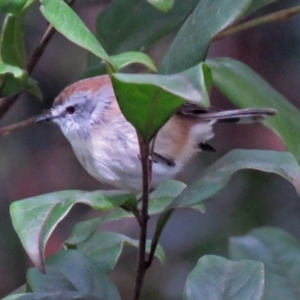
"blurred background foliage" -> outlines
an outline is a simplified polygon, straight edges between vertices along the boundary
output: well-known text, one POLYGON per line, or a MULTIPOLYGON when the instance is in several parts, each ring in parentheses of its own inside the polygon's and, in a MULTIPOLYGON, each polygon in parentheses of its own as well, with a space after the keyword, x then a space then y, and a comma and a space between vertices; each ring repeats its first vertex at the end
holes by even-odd
MULTIPOLYGON (((300 241, 300 202, 295 190, 289 183, 274 175, 265 174, 254 171, 243 171, 234 176, 229 185, 218 195, 206 205, 206 212, 202 215, 190 209, 177 211, 167 225, 160 242, 167 254, 167 263, 162 267, 157 260, 149 271, 144 291, 147 299, 181 299, 185 279, 201 255, 212 254, 227 256, 228 237, 245 234, 249 230, 259 226, 268 225, 277 226, 286 230, 300 241)), ((78 163, 69 145, 58 128, 52 125, 32 126, 22 131, 0 138, 0 189, 1 193, 0 228, 0 296, 3 296, 25 282, 25 273, 30 263, 12 227, 9 215, 9 205, 13 201, 54 191, 70 189, 89 190, 109 188, 100 184, 87 174, 78 163)), ((208 57, 228 56, 243 62, 255 70, 296 106, 300 107, 299 97, 300 51, 300 15, 288 21, 273 23, 254 28, 211 44, 208 57)), ((1 121, 0 125, 4 126, 33 116, 50 107, 54 98, 65 86, 81 77, 86 70, 87 62, 87 52, 71 43, 62 36, 56 33, 31 76, 37 81, 44 97, 43 103, 31 94, 23 94, 1 121)), ((188 183, 193 182, 202 170, 231 149, 236 148, 269 149, 281 151, 285 149, 280 139, 275 133, 259 124, 249 125, 227 125, 218 125, 215 137, 211 143, 218 153, 203 153, 195 158, 178 179, 188 183)), ((126 299, 132 289, 136 255, 136 249, 126 248, 112 276, 121 293, 122 299, 126 299)), ((27 53, 31 53, 38 42, 47 25, 37 6, 33 5, 26 14, 23 24, 27 53)), ((51 238, 47 248, 47 254, 55 253, 69 233, 74 223, 96 214, 84 206, 78 205, 60 225, 51 238)), ((90 29, 95 33, 95 21, 98 15, 110 1, 96 0, 77 0, 73 7, 90 29)), ((135 220, 125 219, 106 225, 105 229, 125 233, 137 239, 138 233, 135 220)), ((148 53, 158 65, 175 33, 171 33, 149 48, 148 53)), ((251 18, 300 3, 295 0, 277 1, 262 10, 252 13, 251 18)), ((212 90, 212 105, 221 108, 229 108, 233 106, 216 90, 212 90)), ((150 235, 153 231, 154 217, 150 222, 150 235)), ((138 72, 140 67, 131 67, 128 71, 138 72)))

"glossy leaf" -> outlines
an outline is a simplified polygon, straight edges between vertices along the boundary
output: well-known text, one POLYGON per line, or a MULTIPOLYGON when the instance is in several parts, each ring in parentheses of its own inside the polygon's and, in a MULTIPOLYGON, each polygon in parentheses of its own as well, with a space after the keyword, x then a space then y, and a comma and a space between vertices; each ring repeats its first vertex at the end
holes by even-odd
POLYGON ((54 28, 62 34, 68 39, 74 43, 85 49, 86 49, 98 57, 99 57, 112 65, 109 57, 101 45, 93 34, 89 30, 78 16, 64 1, 60 0, 41 0, 41 11, 44 16, 51 24, 54 28))
POLYGON ((163 11, 164 12, 168 12, 172 9, 174 2, 174 0, 146 0, 159 10, 163 11))
POLYGON ((10 13, 15 15, 21 12, 25 5, 27 1, 27 0, 4 0, 0 1, 0 13, 10 13))
POLYGON ((265 227, 253 230, 244 236, 230 238, 229 250, 231 259, 237 260, 244 259, 249 259, 262 262, 265 267, 265 290, 263 300, 282 300, 280 299, 296 300, 300 299, 299 283, 300 281, 300 245, 296 239, 283 230, 269 227, 265 227))
MULTIPOLYGON (((28 283, 33 291, 39 293, 52 292, 78 292, 87 295, 87 298, 92 297, 96 299, 100 299, 115 300, 120 298, 116 288, 110 279, 102 271, 94 261, 80 252, 75 250, 63 250, 47 259, 45 275, 36 269, 29 269, 27 275, 28 283)), ((65 297, 56 299, 70 299, 65 297)))
POLYGON ((200 0, 175 0, 172 8, 170 12, 166 14, 160 11, 155 8, 145 0, 113 0, 99 15, 96 25, 97 33, 97 37, 109 54, 117 54, 129 51, 139 51, 143 50, 158 40, 162 37, 180 27, 181 25, 199 1, 200 0))
MULTIPOLYGON (((98 265, 102 272, 107 273, 111 272, 115 266, 121 254, 124 244, 128 244, 137 247, 138 245, 138 241, 121 234, 117 233, 107 232, 96 232, 90 239, 82 243, 77 244, 77 249, 95 261, 97 265, 98 265)), ((161 264, 165 262, 165 255, 163 250, 159 245, 154 255, 160 260, 161 264)), ((147 252, 149 252, 150 248, 151 241, 147 241, 147 252)))
POLYGON ((75 245, 81 242, 83 242, 89 239, 97 230, 100 226, 107 223, 108 222, 121 219, 127 217, 133 217, 133 214, 124 210, 120 208, 116 208, 110 212, 106 215, 105 216, 87 220, 76 224, 73 228, 70 236, 65 242, 66 245, 75 245))
POLYGON ((247 9, 252 1, 250 0, 242 0, 238 1, 234 0, 201 0, 194 10, 189 16, 179 31, 167 52, 164 58, 160 69, 160 73, 169 74, 181 72, 196 65, 205 60, 210 43, 215 35, 238 19, 247 9))
POLYGON ((124 74, 114 74, 112 78, 115 93, 120 107, 125 117, 139 132, 145 141, 150 141, 157 132, 168 120, 181 105, 187 101, 195 102, 205 107, 209 105, 208 87, 211 79, 205 65, 201 64, 182 73, 168 76, 164 75, 144 74, 146 75, 124 74))
POLYGON ((276 109, 278 112, 276 116, 268 118, 264 121, 264 124, 278 132, 286 145, 289 152, 291 152, 300 162, 300 121, 300 111, 284 97, 272 87, 261 77, 247 66, 240 62, 229 58, 217 58, 219 59, 208 60, 207 62, 212 71, 213 77, 213 82, 224 95, 232 102, 236 105, 243 108, 254 107, 268 107, 276 109))
POLYGON ((262 298, 264 285, 264 268, 262 263, 246 260, 235 262, 221 257, 210 255, 208 255, 201 258, 193 270, 188 277, 185 288, 184 297, 185 300, 208 300, 206 299, 223 300, 227 299, 234 300, 261 300, 262 298))
POLYGON ((141 52, 126 52, 116 55, 110 57, 113 62, 117 67, 119 69, 123 68, 131 64, 139 64, 143 65, 153 72, 156 72, 157 70, 155 65, 151 58, 146 54, 141 52))
POLYGON ((12 203, 10 209, 13 225, 24 247, 35 266, 42 270, 44 267, 44 251, 46 243, 54 229, 76 203, 83 203, 88 205, 99 211, 108 210, 123 204, 127 201, 136 201, 134 195, 118 191, 97 191, 93 192, 75 191, 61 191, 30 198, 12 203))
POLYGON ((238 171, 249 169, 278 174, 290 182, 295 188, 299 195, 300 193, 300 168, 295 158, 289 152, 282 152, 259 150, 233 150, 224 156, 211 166, 201 175, 200 179, 189 186, 171 203, 167 209, 178 207, 193 206, 204 202, 216 194, 226 185, 233 174, 238 171))

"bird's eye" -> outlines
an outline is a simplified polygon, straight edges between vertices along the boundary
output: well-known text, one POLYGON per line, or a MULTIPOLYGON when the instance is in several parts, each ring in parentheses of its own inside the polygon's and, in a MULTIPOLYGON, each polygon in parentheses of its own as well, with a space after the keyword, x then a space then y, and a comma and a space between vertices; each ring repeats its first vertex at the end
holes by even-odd
POLYGON ((75 106, 69 106, 66 108, 66 112, 71 115, 75 113, 75 106))

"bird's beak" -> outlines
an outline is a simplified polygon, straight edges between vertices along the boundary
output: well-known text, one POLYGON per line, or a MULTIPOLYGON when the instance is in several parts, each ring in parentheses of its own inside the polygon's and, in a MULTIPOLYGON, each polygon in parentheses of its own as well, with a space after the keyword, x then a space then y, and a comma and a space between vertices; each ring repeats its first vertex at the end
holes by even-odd
POLYGON ((39 123, 52 121, 54 119, 59 117, 60 116, 53 115, 51 111, 50 111, 45 114, 39 117, 35 120, 35 123, 39 123))

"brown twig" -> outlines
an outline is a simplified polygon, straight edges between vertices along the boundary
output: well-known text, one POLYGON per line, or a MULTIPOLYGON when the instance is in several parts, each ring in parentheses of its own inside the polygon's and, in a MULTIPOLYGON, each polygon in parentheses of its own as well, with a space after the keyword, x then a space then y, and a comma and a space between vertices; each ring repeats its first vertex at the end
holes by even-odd
POLYGON ((45 49, 56 31, 52 25, 48 25, 48 26, 45 32, 38 45, 35 49, 30 57, 27 62, 27 68, 28 74, 31 74, 35 67, 37 63, 41 57, 45 50, 45 49))
POLYGON ((218 34, 213 38, 213 41, 216 41, 226 37, 257 26, 268 23, 273 22, 280 21, 284 21, 289 19, 300 13, 300 5, 290 8, 271 13, 262 17, 256 18, 252 20, 237 25, 230 28, 225 29, 218 34))
POLYGON ((41 115, 33 117, 32 117, 23 121, 10 125, 3 127, 0 128, 0 136, 4 136, 9 134, 15 131, 17 131, 21 129, 23 129, 33 124, 34 124, 35 120, 41 115))
POLYGON ((136 275, 134 295, 133 300, 139 300, 140 298, 141 292, 144 279, 147 268, 146 253, 146 248, 147 228, 149 216, 148 213, 149 189, 151 182, 151 161, 149 158, 150 151, 149 142, 145 142, 138 132, 137 134, 139 142, 140 152, 142 171, 142 178, 143 182, 142 191, 142 202, 141 217, 140 234, 139 241, 137 270, 136 275))

